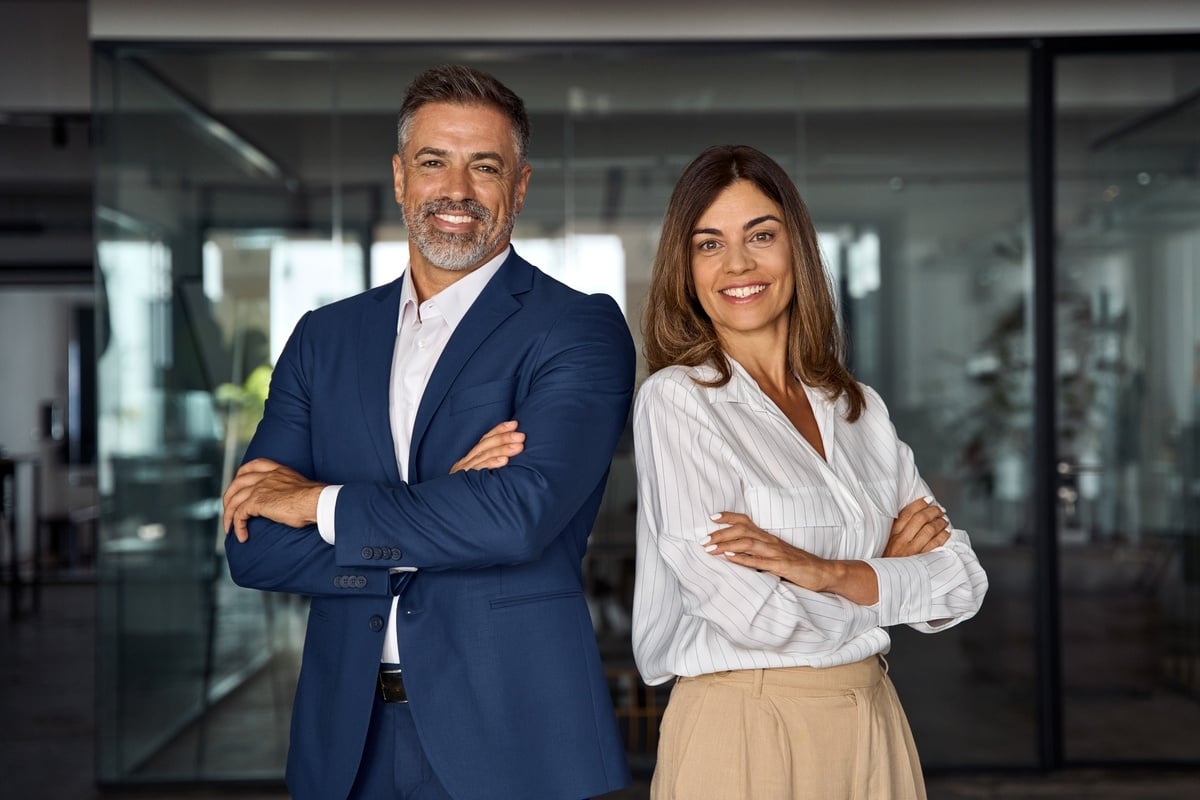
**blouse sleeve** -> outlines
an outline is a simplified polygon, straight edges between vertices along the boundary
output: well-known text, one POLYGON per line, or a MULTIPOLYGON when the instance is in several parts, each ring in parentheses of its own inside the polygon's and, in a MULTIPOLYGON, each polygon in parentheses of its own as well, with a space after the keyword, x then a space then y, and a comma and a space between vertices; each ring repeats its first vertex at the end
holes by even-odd
MULTIPOLYGON (((926 553, 907 557, 871 558, 866 561, 876 572, 879 583, 879 601, 876 606, 881 625, 907 624, 916 630, 927 633, 938 632, 971 618, 979 609, 988 587, 988 581, 965 531, 952 528, 950 539, 945 544, 926 553)), ((932 492, 918 472, 911 449, 898 439, 881 398, 871 389, 865 387, 868 405, 875 404, 884 411, 876 424, 886 426, 886 432, 896 444, 896 476, 902 507, 921 497, 931 496, 932 492)))
POLYGON ((639 587, 638 610, 640 619, 635 621, 635 650, 648 649, 671 633, 661 628, 677 622, 667 610, 673 597, 681 597, 683 614, 701 622, 697 638, 710 641, 708 645, 803 655, 827 654, 879 625, 878 612, 836 595, 811 591, 785 582, 773 574, 746 568, 705 552, 700 542, 718 527, 709 517, 720 511, 746 512, 744 493, 731 452, 700 395, 703 390, 682 374, 667 376, 657 375, 643 386, 635 407, 634 424, 638 487, 639 579, 652 572, 642 566, 653 560, 667 567, 657 572, 639 587))

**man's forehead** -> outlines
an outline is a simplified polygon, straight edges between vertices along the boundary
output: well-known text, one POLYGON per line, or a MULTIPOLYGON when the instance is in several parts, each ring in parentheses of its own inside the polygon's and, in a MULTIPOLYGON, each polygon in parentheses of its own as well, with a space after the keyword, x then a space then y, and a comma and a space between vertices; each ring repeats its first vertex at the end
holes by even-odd
POLYGON ((464 104, 441 102, 424 104, 414 112, 412 119, 412 132, 428 135, 435 135, 440 132, 470 132, 476 135, 491 135, 510 136, 514 129, 507 116, 500 110, 492 106, 483 104, 464 104))

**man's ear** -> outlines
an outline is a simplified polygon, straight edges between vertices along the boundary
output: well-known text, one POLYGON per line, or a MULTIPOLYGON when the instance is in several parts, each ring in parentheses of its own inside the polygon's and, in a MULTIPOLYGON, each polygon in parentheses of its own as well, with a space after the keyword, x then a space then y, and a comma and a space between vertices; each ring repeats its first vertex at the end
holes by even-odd
POLYGON ((532 166, 525 162, 520 170, 516 185, 514 209, 514 213, 520 213, 523 208, 529 181, 532 171, 532 166))

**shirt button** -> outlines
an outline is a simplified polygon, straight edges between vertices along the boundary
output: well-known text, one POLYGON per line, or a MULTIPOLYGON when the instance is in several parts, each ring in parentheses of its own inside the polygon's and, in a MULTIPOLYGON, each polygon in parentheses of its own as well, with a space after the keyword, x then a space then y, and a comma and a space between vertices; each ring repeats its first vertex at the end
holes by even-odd
POLYGON ((368 622, 369 629, 373 632, 378 632, 382 630, 384 626, 384 621, 382 617, 378 615, 373 615, 368 622))

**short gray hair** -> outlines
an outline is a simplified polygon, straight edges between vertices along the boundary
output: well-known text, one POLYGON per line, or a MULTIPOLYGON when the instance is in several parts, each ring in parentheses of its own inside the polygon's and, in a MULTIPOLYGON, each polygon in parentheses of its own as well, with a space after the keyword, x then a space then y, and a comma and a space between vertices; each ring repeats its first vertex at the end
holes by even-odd
POLYGON ((397 128, 397 151, 402 155, 410 132, 413 116, 424 105, 437 102, 463 105, 481 105, 491 107, 504 114, 510 121, 516 150, 521 163, 526 163, 530 136, 530 124, 524 101, 510 89, 491 75, 467 66, 450 64, 434 67, 418 75, 409 86, 398 115, 397 128))

